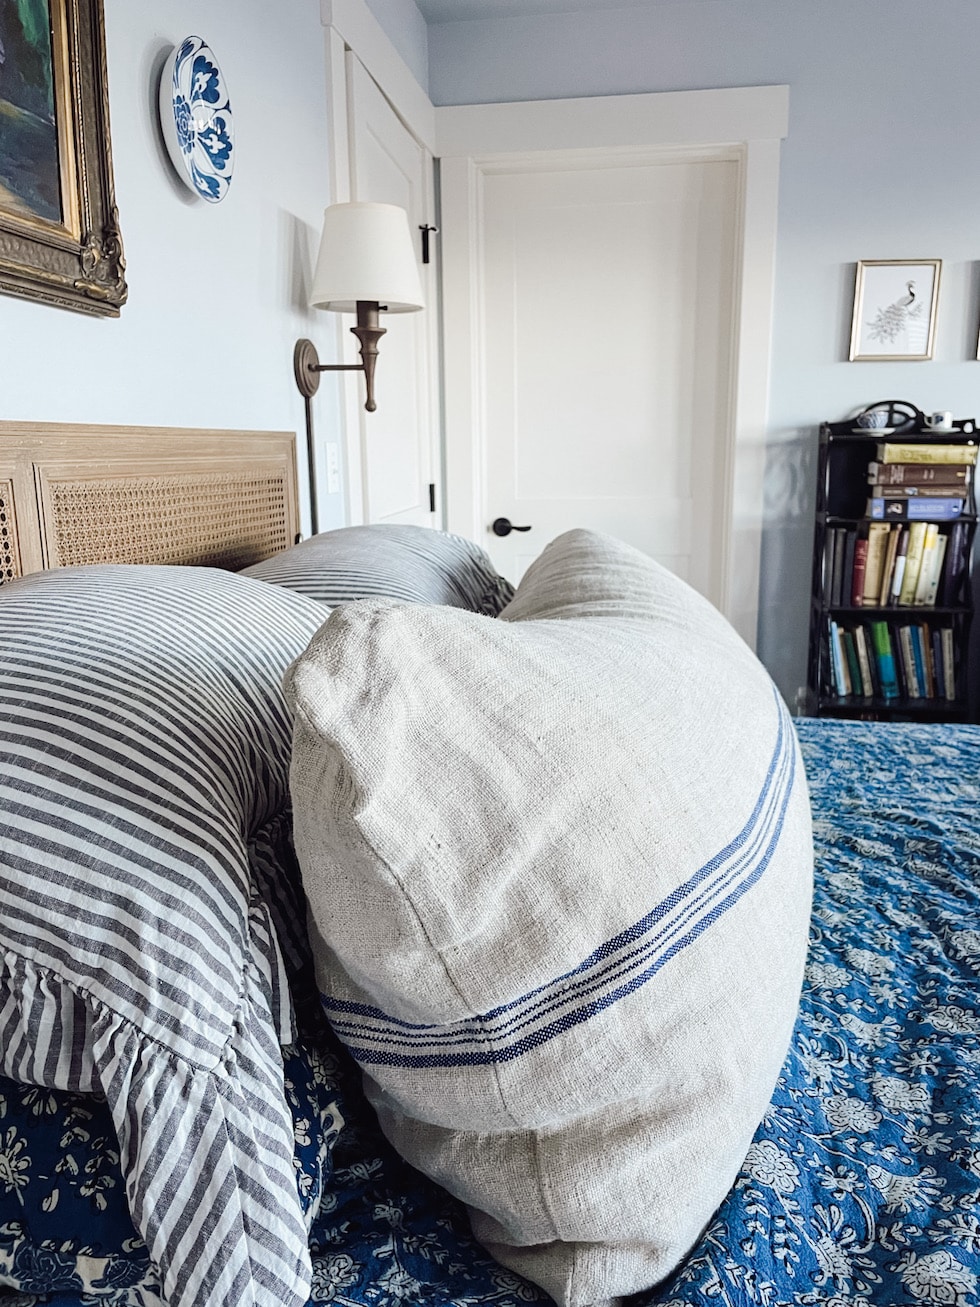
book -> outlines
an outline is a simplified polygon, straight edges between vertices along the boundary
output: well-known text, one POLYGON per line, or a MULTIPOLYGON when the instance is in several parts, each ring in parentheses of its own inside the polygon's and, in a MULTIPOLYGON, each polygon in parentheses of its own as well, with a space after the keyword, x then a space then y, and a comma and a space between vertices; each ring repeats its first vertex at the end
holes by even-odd
POLYGON ((867 476, 869 483, 894 486, 913 484, 921 487, 925 485, 968 485, 972 478, 972 465, 966 462, 956 464, 888 463, 873 461, 869 464, 867 476))
POLYGON ((965 499, 961 497, 944 497, 928 498, 920 496, 904 496, 900 497, 875 497, 868 500, 866 511, 867 516, 873 520, 945 521, 960 517, 964 511, 965 499))
POLYGON ((845 527, 833 528, 833 547, 831 573, 830 601, 833 606, 838 606, 842 603, 844 559, 847 535, 847 531, 845 527))
POLYGON ((869 698, 874 697, 875 691, 875 685, 871 665, 871 654, 866 631, 864 625, 858 625, 854 631, 854 637, 858 659, 862 691, 863 696, 869 698))
POLYGON ((933 699, 937 698, 937 685, 931 633, 928 623, 922 622, 918 629, 925 674, 927 697, 933 699))
POLYGON ((921 629, 917 624, 907 628, 919 698, 930 698, 921 638, 921 629))
POLYGON ((923 603, 927 606, 935 606, 937 601, 938 589, 944 561, 948 538, 945 534, 940 533, 937 537, 930 574, 924 593, 923 603))
POLYGON ((923 485, 912 483, 901 485, 893 485, 886 483, 871 484, 869 492, 871 498, 889 498, 896 499, 917 497, 923 499, 934 499, 966 497, 968 486, 965 482, 954 485, 933 484, 923 485))
POLYGON ((953 636, 952 627, 943 627, 941 631, 941 638, 943 673, 945 689, 945 699, 950 700, 956 699, 956 683, 953 636))
POLYGON ((827 676, 830 691, 839 696, 841 692, 841 677, 838 662, 838 653, 836 645, 836 623, 833 619, 828 617, 826 625, 826 642, 827 658, 826 662, 827 676))
POLYGON ((867 552, 865 562, 864 582, 861 601, 863 606, 873 606, 877 604, 881 586, 881 578, 888 538, 891 528, 889 523, 875 521, 869 525, 867 552))
POLYGON ((942 444, 927 442, 904 443, 900 442, 885 442, 877 445, 876 458, 878 462, 886 464, 934 464, 975 465, 977 460, 977 446, 972 442, 964 444, 942 444))
POLYGON ((898 524, 890 525, 888 539, 882 571, 877 604, 882 607, 888 605, 898 548, 904 529, 898 524))
POLYGON ((834 542, 839 529, 835 527, 829 527, 826 535, 823 539, 823 574, 821 578, 821 588, 829 600, 834 589, 834 542))
POLYGON ((850 603, 854 553, 857 536, 856 528, 846 529, 842 570, 842 583, 841 604, 850 603))
POLYGON ((850 692, 858 696, 862 695, 862 684, 855 640, 853 631, 845 628, 841 628, 841 637, 844 649, 849 682, 851 688, 850 692))
POLYGON ((851 577, 850 605, 860 607, 863 603, 864 581, 869 543, 868 536, 858 536, 855 541, 851 577))
POLYGON ((922 551, 927 523, 918 521, 910 524, 906 560, 901 590, 897 600, 900 606, 911 605, 914 595, 921 563, 922 551))
POLYGON ((946 698, 946 685, 943 667, 942 642, 941 629, 933 629, 931 636, 933 655, 934 672, 936 680, 936 694, 938 698, 946 698))
POLYGON ((901 592, 907 560, 907 554, 909 531, 908 527, 902 527, 899 536, 889 594, 889 603, 897 603, 901 592))
POLYGON ((938 526, 933 522, 927 522, 923 541, 922 554, 918 576, 912 600, 912 605, 921 605, 925 603, 927 594, 932 578, 936 560, 936 548, 939 530, 938 526))
POLYGON ((830 620, 829 625, 829 644, 831 659, 832 677, 836 693, 841 697, 846 697, 850 691, 849 679, 845 663, 840 629, 836 621, 830 620))
POLYGON ((917 677, 909 625, 903 625, 898 628, 899 646, 907 697, 917 699, 923 697, 917 677))
POLYGON ((963 582, 967 568, 967 542, 968 538, 967 523, 954 521, 949 530, 944 571, 939 590, 940 601, 943 606, 953 606, 960 601, 963 582))
POLYGON ((899 696, 899 688, 896 673, 893 648, 888 624, 883 620, 875 620, 870 625, 871 635, 878 672, 878 677, 882 698, 893 699, 899 696))

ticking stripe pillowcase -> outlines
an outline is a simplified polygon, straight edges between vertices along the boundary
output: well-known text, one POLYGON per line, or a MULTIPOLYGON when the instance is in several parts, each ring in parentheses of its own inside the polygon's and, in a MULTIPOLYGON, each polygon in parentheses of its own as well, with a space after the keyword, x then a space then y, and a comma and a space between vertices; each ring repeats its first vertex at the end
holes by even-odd
POLYGON ((271 905, 255 886, 276 881, 268 863, 284 833, 290 730, 280 679, 324 619, 323 607, 301 595, 212 569, 105 566, 40 573, 0 587, 0 1071, 17 1081, 105 1095, 115 1123, 133 1219, 160 1270, 168 1307, 246 1307, 259 1303, 303 1307, 311 1278, 306 1232, 293 1166, 293 1123, 284 1092, 281 1045, 293 1037, 290 1002, 275 916, 290 894, 271 905))
POLYGON ((296 546, 244 570, 242 574, 293 589, 330 606, 368 597, 388 597, 409 602, 452 606, 495 616, 513 596, 513 586, 497 573, 487 554, 474 543, 452 534, 412 525, 378 524, 342 528, 318 534, 296 546))
POLYGON ((765 670, 722 617, 699 595, 647 557, 611 538, 579 530, 558 538, 531 567, 499 621, 448 609, 370 601, 335 611, 288 675, 286 691, 296 716, 291 776, 296 842, 310 907, 320 989, 333 1026, 365 1070, 365 1084, 387 1134, 407 1159, 468 1203, 475 1235, 500 1261, 533 1279, 565 1307, 585 1307, 650 1287, 670 1273, 692 1245, 732 1184, 776 1081, 795 1018, 807 941, 812 859, 807 789, 792 723, 765 670))

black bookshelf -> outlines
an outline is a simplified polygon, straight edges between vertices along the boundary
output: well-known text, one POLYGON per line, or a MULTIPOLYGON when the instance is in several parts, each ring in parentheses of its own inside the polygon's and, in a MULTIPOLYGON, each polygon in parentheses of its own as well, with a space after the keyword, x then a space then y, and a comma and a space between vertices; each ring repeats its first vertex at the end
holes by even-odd
POLYGON ((901 401, 899 411, 888 412, 896 428, 887 432, 855 430, 855 420, 820 425, 810 618, 806 712, 814 716, 850 717, 870 720, 964 721, 970 718, 967 671, 970 630, 973 621, 972 552, 977 523, 973 470, 960 486, 950 486, 949 498, 963 497, 963 511, 952 519, 938 514, 928 518, 927 496, 917 499, 914 510, 890 506, 887 527, 871 524, 882 520, 869 516, 871 486, 867 475, 882 443, 977 446, 976 423, 971 418, 954 423, 953 430, 934 434, 923 428, 922 413, 901 401), (910 510, 926 527, 916 529, 921 539, 930 521, 936 521, 933 547, 945 536, 932 602, 898 602, 898 595, 890 593, 902 532, 911 530, 910 510), (874 596, 862 596, 862 603, 853 603, 853 553, 860 552, 859 541, 876 535, 879 543, 874 547, 883 561, 874 596), (891 518, 891 508, 904 516, 891 518))

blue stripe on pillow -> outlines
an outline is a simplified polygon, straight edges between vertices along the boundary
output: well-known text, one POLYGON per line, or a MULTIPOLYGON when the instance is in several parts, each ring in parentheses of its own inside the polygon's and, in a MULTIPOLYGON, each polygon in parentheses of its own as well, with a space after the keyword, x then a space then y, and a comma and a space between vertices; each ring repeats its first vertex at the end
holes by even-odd
POLYGON ((774 692, 779 724, 772 756, 753 811, 738 835, 647 915, 600 946, 575 969, 517 999, 468 1020, 444 1026, 410 1023, 391 1017, 378 1007, 325 995, 320 999, 338 1035, 359 1063, 413 1068, 482 1065, 511 1061, 598 1014, 643 986, 673 957, 700 937, 763 876, 780 838, 786 809, 795 783, 797 762, 794 737, 785 707, 774 692))

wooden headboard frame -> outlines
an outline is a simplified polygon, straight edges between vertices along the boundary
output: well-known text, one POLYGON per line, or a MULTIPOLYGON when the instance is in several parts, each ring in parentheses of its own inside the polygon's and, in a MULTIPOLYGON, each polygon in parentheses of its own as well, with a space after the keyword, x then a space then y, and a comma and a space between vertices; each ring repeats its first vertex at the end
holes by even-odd
POLYGON ((238 569, 268 557, 296 542, 298 527, 294 433, 0 422, 0 582, 41 569, 103 562, 193 564, 238 569))

